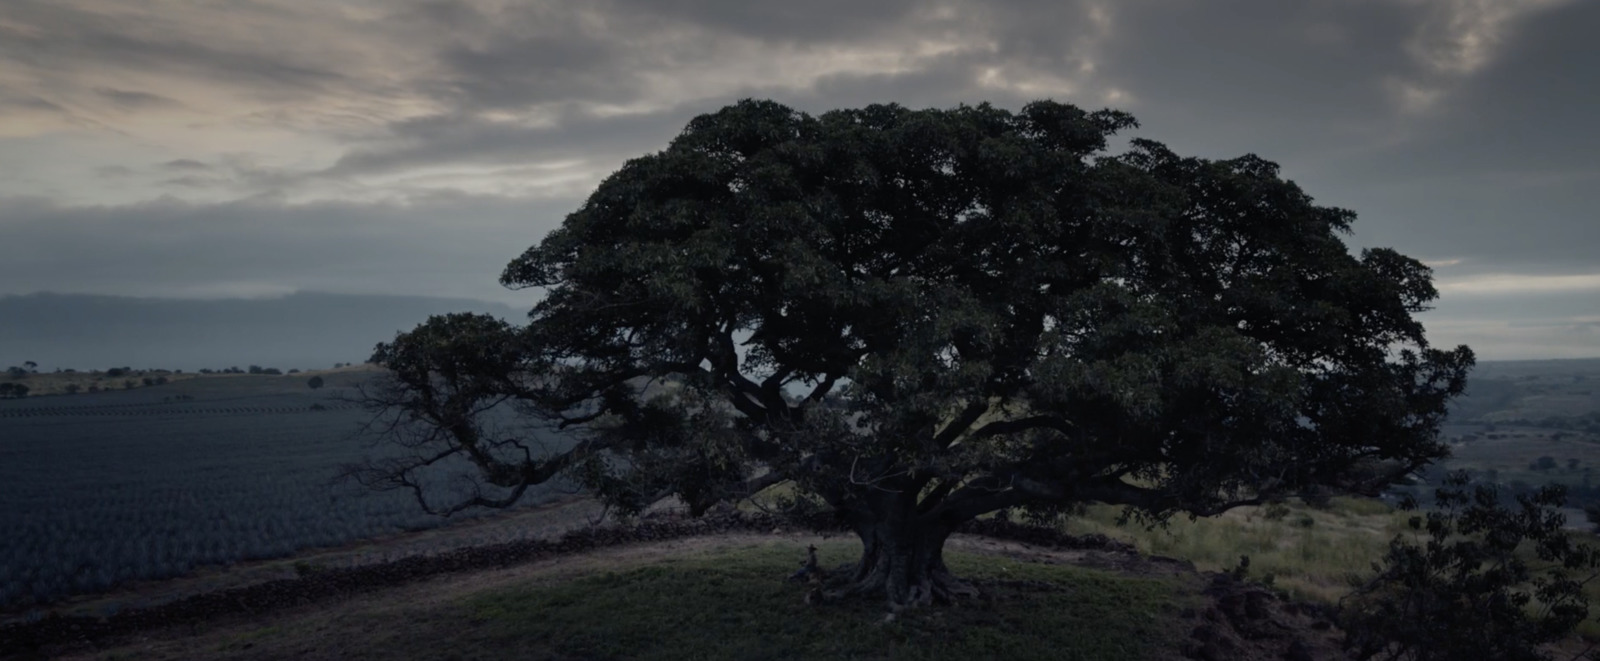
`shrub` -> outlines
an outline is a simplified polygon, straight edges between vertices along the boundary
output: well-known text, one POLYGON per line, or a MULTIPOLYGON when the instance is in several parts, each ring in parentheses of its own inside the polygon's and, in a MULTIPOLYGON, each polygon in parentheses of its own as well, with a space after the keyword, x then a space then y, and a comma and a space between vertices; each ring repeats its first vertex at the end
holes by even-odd
POLYGON ((1563 638, 1589 615, 1582 584, 1595 576, 1597 552, 1587 545, 1573 543, 1562 528, 1566 520, 1558 511, 1565 502, 1565 488, 1550 484, 1531 495, 1518 495, 1516 507, 1501 506, 1496 486, 1478 484, 1469 488, 1465 472, 1452 473, 1436 492, 1436 510, 1410 518, 1413 540, 1397 535, 1373 578, 1341 602, 1341 623, 1348 636, 1346 645, 1357 657, 1430 661, 1471 658, 1487 661, 1533 661, 1547 658, 1539 648, 1563 638), (1535 571, 1526 557, 1530 551, 1547 570, 1535 571))
POLYGON ((308 386, 312 389, 318 389, 324 387, 324 379, 319 375, 313 375, 308 381, 308 386))

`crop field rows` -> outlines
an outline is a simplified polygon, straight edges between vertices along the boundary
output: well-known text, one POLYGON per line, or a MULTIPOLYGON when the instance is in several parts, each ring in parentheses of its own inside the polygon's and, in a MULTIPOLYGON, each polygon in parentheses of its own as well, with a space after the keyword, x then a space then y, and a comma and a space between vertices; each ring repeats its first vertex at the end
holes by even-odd
MULTIPOLYGON (((15 612, 77 594, 100 592, 133 581, 181 576, 201 566, 286 556, 311 548, 334 546, 372 537, 440 526, 445 520, 423 513, 410 491, 371 492, 352 482, 337 480, 341 467, 396 451, 374 445, 360 433, 370 414, 342 399, 351 392, 307 392, 301 382, 299 391, 271 389, 210 399, 202 389, 194 401, 163 405, 149 394, 126 393, 133 406, 117 402, 119 392, 63 399, 49 406, 0 405, 0 531, 0 612, 15 612)), ((442 493, 466 494, 465 466, 448 466, 432 476, 442 493)), ((524 495, 528 506, 553 499, 565 485, 551 485, 524 495)))

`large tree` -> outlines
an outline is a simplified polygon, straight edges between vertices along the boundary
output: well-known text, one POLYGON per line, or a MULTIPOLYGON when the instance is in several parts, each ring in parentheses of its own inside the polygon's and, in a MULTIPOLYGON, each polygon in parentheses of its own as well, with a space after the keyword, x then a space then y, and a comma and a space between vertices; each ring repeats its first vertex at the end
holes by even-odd
POLYGON ((1040 101, 1013 113, 986 105, 919 111, 885 104, 809 116, 774 102, 746 101, 694 119, 666 150, 628 161, 554 231, 507 266, 501 283, 543 292, 524 326, 475 315, 440 316, 378 347, 374 356, 395 378, 371 400, 388 413, 395 439, 419 450, 367 472, 374 484, 420 489, 423 469, 462 456, 499 492, 480 491, 438 510, 514 503, 526 488, 560 475, 578 476, 611 502, 634 508, 675 495, 696 511, 783 481, 820 500, 850 523, 865 545, 860 562, 838 593, 882 595, 897 607, 939 601, 970 592, 941 561, 943 542, 966 521, 1006 507, 1048 512, 1090 502, 1124 505, 1145 516, 1206 515, 1319 489, 1374 491, 1447 454, 1437 429, 1473 360, 1469 349, 1433 350, 1413 316, 1437 296, 1427 266, 1387 248, 1351 253, 1342 241, 1355 214, 1321 206, 1255 155, 1216 161, 1178 156, 1159 143, 1136 138, 1123 154, 1106 155, 1108 136, 1137 125, 1126 113, 1040 101), (568 430, 575 444, 555 453, 484 421, 505 406, 568 430))

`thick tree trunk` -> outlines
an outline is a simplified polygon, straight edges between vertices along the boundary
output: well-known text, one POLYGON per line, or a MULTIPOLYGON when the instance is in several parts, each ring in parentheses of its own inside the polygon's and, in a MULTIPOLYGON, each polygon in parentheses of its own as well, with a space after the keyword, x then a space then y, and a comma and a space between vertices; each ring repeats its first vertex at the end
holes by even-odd
POLYGON ((889 521, 860 522, 856 527, 863 544, 862 557, 851 571, 836 577, 836 587, 827 594, 831 597, 859 596, 885 598, 893 610, 949 603, 959 598, 977 596, 977 590, 953 576, 944 563, 942 555, 943 546, 950 533, 950 528, 919 522, 903 522, 899 526, 889 521))

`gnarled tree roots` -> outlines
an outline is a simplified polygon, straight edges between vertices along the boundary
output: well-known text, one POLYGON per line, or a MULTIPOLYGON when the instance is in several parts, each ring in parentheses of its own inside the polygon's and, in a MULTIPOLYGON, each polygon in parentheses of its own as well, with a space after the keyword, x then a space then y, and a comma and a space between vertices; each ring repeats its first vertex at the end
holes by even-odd
POLYGON ((833 572, 824 583, 822 594, 824 602, 848 598, 884 598, 892 611, 955 603, 959 600, 979 597, 980 590, 952 574, 942 560, 943 537, 907 544, 901 539, 888 544, 880 535, 865 538, 862 559, 853 565, 846 565, 833 572))

